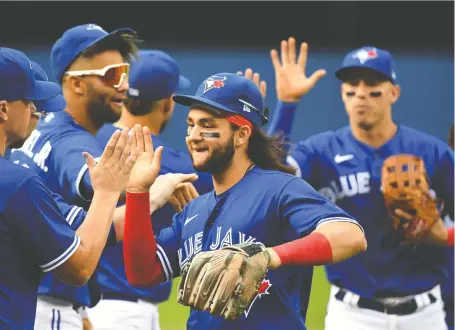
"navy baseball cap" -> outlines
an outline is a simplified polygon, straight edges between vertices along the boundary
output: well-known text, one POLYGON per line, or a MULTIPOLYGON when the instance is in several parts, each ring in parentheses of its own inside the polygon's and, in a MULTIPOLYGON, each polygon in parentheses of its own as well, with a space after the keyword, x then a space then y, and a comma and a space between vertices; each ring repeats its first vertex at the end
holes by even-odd
MULTIPOLYGON (((59 94, 47 100, 41 101, 35 101, 34 103, 36 107, 39 111, 50 112, 57 112, 63 110, 66 106, 66 102, 61 92, 59 94)), ((48 76, 46 72, 37 62, 31 61, 36 81, 49 81, 48 76)))
POLYGON ((357 69, 365 69, 374 71, 386 80, 390 80, 394 84, 396 84, 395 62, 391 54, 387 51, 372 47, 362 47, 351 52, 346 55, 340 68, 335 73, 336 77, 341 80, 346 80, 350 78, 353 72, 357 69))
POLYGON ((128 96, 140 100, 153 101, 169 97, 176 92, 190 87, 190 81, 185 77, 180 74, 180 69, 176 61, 168 54, 162 51, 156 50, 142 50, 138 52, 138 59, 132 62, 129 77, 129 85, 128 96))
POLYGON ((268 109, 264 109, 264 105, 262 96, 257 86, 250 80, 241 75, 230 73, 219 73, 206 78, 196 92, 195 96, 187 95, 176 95, 172 98, 176 103, 191 107, 197 105, 204 107, 219 114, 219 110, 240 115, 247 119, 260 128, 268 122, 268 109))
POLYGON ((82 52, 96 43, 106 38, 113 36, 117 36, 121 34, 128 34, 136 37, 136 33, 134 30, 127 28, 123 28, 115 30, 109 33, 98 25, 94 24, 84 24, 72 28, 65 31, 61 37, 54 44, 51 51, 51 63, 55 76, 58 81, 61 81, 64 74, 67 69, 71 64, 80 54, 82 52))
POLYGON ((29 58, 22 52, 14 49, 1 47, 0 50, 0 100, 14 101, 24 99, 33 101, 50 99, 62 92, 61 87, 55 83, 44 81, 37 81, 35 77, 32 64, 29 58))

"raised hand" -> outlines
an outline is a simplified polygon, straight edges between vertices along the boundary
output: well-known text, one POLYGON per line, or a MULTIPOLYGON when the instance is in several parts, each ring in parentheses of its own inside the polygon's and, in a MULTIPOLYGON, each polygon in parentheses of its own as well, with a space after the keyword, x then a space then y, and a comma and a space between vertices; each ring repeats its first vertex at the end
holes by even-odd
POLYGON ((118 130, 114 133, 107 144, 101 157, 97 164, 90 153, 84 152, 83 155, 87 164, 92 185, 95 192, 117 193, 119 194, 124 190, 129 179, 132 169, 138 158, 138 151, 133 147, 135 138, 133 134, 128 134, 128 129, 121 130, 123 131, 118 130))
POLYGON ((291 36, 288 41, 284 40, 281 43, 281 64, 278 53, 275 49, 271 50, 271 58, 275 73, 277 97, 281 102, 298 102, 302 96, 309 92, 322 77, 326 74, 325 70, 320 69, 315 72, 308 78, 305 73, 307 59, 308 47, 307 43, 303 42, 300 47, 300 53, 296 61, 296 40, 291 36))
POLYGON ((260 80, 260 74, 256 72, 253 72, 252 68, 247 68, 249 69, 246 69, 244 74, 242 71, 238 71, 237 74, 242 75, 243 75, 248 79, 254 82, 255 84, 259 89, 263 99, 264 101, 266 97, 267 86, 266 82, 260 80))
POLYGON ((126 191, 133 193, 140 193, 149 191, 150 187, 153 183, 159 174, 160 168, 161 158, 163 147, 160 147, 154 150, 149 128, 145 126, 143 127, 137 124, 133 127, 132 131, 135 137, 137 150, 139 155, 135 165, 132 170, 130 178, 126 187, 126 191))

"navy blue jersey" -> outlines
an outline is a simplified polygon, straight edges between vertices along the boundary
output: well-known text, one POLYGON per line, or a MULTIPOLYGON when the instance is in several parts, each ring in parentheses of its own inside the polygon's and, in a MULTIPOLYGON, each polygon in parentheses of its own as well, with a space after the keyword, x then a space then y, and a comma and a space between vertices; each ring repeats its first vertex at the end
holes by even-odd
POLYGON ((0 251, 0 329, 33 329, 36 310, 37 291, 41 272, 49 272, 64 263, 78 248, 80 241, 61 213, 57 203, 43 182, 34 172, 17 165, 0 157, 0 251))
MULTIPOLYGON (((131 286, 127 281, 126 276, 123 255, 123 242, 119 242, 114 246, 106 248, 103 252, 98 269, 98 278, 102 293, 115 293, 148 300, 155 302, 161 302, 167 300, 170 294, 172 283, 170 282, 159 285, 152 288, 139 288, 131 286)), ((160 174, 173 173, 195 173, 189 153, 178 151, 168 146, 157 137, 152 136, 153 143, 155 148, 162 146, 164 147, 162 157, 160 174)), ((170 205, 166 204, 165 206, 155 212, 153 216, 153 223, 154 229, 158 232, 163 228, 170 225, 175 211, 170 205)), ((197 182, 194 184, 199 193, 204 193, 213 189, 213 185, 211 175, 207 173, 201 173, 197 182)), ((96 137, 99 143, 104 147, 117 128, 111 124, 105 124, 99 131, 96 137)))
POLYGON ((380 189, 382 162, 388 157, 395 154, 412 154, 423 158, 429 178, 431 188, 437 196, 445 200, 446 208, 453 217, 454 169, 453 151, 443 142, 429 135, 399 124, 397 134, 381 147, 375 149, 356 140, 348 126, 335 131, 318 134, 296 144, 289 163, 297 167, 299 175, 321 193, 357 219, 365 229, 368 248, 366 252, 340 263, 325 266, 329 281, 364 296, 404 296, 423 292, 445 281, 447 273, 444 249, 427 244, 409 245, 388 244, 393 234, 392 222, 385 207, 383 196, 380 189))
MULTIPOLYGON (((62 112, 50 113, 39 122, 36 128, 25 142, 21 149, 14 149, 10 156, 10 160, 16 162, 33 170, 42 178, 48 188, 59 195, 67 202, 88 209, 93 192, 86 164, 82 152, 89 152, 97 161, 102 154, 103 149, 92 134, 76 123, 68 113, 62 112)), ((60 281, 51 274, 46 274, 42 279, 39 289, 39 294, 48 295, 66 300, 77 304, 89 306, 93 303, 90 298, 90 292, 87 285, 80 287, 72 287, 60 281)), ((95 284, 92 278, 89 283, 95 284)))
MULTIPOLYGON (((356 223, 354 219, 334 204, 319 194, 304 181, 294 176, 276 171, 262 169, 256 166, 250 171, 234 186, 222 194, 217 196, 213 191, 197 198, 188 204, 181 213, 175 215, 172 226, 162 230, 157 238, 157 256, 161 261, 167 281, 180 275, 181 269, 191 257, 202 251, 216 250, 223 247, 250 241, 260 242, 267 246, 275 246, 297 239, 310 233, 318 226, 328 222, 345 221, 356 223)), ((305 329, 304 318, 300 312, 301 304, 308 305, 309 294, 311 285, 313 267, 285 267, 274 270, 270 270, 262 284, 258 295, 245 313, 235 322, 225 320, 221 317, 216 317, 206 312, 192 310, 187 325, 187 329, 287 329, 305 329), (308 288, 306 297, 299 296, 303 285, 308 288)))

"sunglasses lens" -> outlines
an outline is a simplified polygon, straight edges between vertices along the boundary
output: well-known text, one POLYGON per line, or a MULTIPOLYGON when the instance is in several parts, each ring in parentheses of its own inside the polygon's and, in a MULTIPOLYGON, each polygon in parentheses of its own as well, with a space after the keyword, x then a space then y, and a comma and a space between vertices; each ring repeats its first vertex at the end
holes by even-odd
POLYGON ((128 75, 129 70, 129 66, 127 65, 121 65, 123 66, 113 67, 108 69, 105 74, 103 78, 103 79, 107 85, 114 87, 119 87, 122 82, 122 79, 126 78, 128 75))

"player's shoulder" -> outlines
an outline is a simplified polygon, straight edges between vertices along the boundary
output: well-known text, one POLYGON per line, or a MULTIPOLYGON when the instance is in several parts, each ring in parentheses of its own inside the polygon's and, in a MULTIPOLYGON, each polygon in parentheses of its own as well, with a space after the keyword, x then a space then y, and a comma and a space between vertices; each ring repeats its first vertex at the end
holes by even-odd
POLYGON ((422 146, 437 148, 441 148, 445 149, 449 148, 447 142, 442 140, 435 136, 430 134, 405 125, 399 125, 400 134, 402 138, 404 143, 409 144, 417 144, 419 147, 422 146))
POLYGON ((7 160, 0 158, 0 194, 3 198, 0 198, 0 209, 3 209, 7 202, 13 194, 17 191, 28 181, 33 178, 39 179, 37 174, 32 170, 19 165, 7 160))
POLYGON ((295 145, 296 149, 309 147, 318 150, 324 150, 325 148, 329 148, 335 145, 342 145, 348 142, 350 138, 351 131, 349 126, 345 126, 335 130, 329 130, 312 135, 305 139, 298 141, 295 145))
POLYGON ((254 189, 259 189, 263 191, 268 190, 275 192, 277 191, 279 187, 284 187, 290 182, 299 178, 292 174, 286 173, 281 171, 262 168, 258 166, 255 166, 246 177, 247 181, 251 181, 253 184, 249 185, 250 187, 254 187, 254 189))

